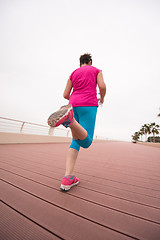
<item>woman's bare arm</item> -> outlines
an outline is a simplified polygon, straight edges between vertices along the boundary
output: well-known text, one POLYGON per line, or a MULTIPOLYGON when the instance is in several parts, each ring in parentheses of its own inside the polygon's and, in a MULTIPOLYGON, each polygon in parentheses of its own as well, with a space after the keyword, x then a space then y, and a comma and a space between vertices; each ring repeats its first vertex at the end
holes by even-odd
POLYGON ((68 79, 65 89, 63 95, 64 98, 69 100, 70 99, 70 95, 72 88, 72 83, 70 79, 68 79))
POLYGON ((104 98, 106 93, 106 85, 104 81, 102 72, 99 72, 97 76, 97 82, 100 92, 100 102, 103 103, 104 102, 104 98))

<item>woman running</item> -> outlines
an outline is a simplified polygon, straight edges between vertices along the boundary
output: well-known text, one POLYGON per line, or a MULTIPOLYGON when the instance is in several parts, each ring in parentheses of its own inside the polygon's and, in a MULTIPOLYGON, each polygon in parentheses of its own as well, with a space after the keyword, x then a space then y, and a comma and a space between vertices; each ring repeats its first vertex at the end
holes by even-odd
POLYGON ((69 104, 60 108, 57 112, 53 113, 48 119, 48 125, 52 127, 56 127, 61 124, 67 128, 68 126, 71 130, 72 136, 72 142, 68 150, 66 160, 66 167, 65 176, 63 177, 60 189, 64 191, 68 191, 73 186, 79 184, 79 179, 75 176, 73 174, 74 167, 79 153, 80 147, 88 148, 92 143, 94 132, 97 110, 98 104, 98 100, 103 104, 106 91, 106 85, 105 85, 102 72, 97 68, 92 66, 92 56, 89 54, 85 54, 80 56, 80 67, 73 72, 70 76, 67 82, 63 95, 65 99, 69 100, 69 104), (100 99, 97 99, 97 84, 100 92, 100 99))

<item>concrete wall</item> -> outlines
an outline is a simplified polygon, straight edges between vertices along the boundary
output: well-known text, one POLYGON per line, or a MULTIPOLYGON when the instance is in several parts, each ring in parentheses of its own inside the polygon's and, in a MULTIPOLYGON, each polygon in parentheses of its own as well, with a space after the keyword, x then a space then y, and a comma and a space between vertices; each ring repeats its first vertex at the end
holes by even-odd
POLYGON ((61 143, 67 142, 71 142, 71 138, 67 137, 62 137, 39 135, 24 134, 20 133, 12 133, 0 132, 0 144, 8 144, 25 143, 52 143, 63 142, 61 143))
MULTIPOLYGON (((67 137, 62 137, 42 135, 25 134, 19 133, 12 133, 0 132, 0 144, 10 144, 27 143, 68 143, 66 142, 71 143, 72 139, 73 138, 67 137)), ((99 142, 103 142, 105 140, 94 139, 93 142, 95 143, 99 142)))

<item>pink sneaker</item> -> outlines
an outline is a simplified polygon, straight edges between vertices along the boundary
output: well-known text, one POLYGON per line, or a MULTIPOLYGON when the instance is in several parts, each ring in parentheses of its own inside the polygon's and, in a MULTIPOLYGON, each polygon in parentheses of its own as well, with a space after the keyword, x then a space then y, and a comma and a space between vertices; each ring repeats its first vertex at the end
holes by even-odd
POLYGON ((64 176, 62 180, 62 182, 60 188, 61 190, 65 191, 69 191, 71 187, 72 187, 78 184, 79 183, 79 179, 75 176, 70 176, 72 177, 66 176, 64 176))
POLYGON ((52 127, 56 127, 60 125, 61 124, 67 128, 68 127, 72 125, 73 121, 74 115, 73 111, 72 106, 73 105, 69 104, 65 106, 62 106, 59 110, 55 112, 51 115, 50 116, 48 119, 48 125, 52 127))

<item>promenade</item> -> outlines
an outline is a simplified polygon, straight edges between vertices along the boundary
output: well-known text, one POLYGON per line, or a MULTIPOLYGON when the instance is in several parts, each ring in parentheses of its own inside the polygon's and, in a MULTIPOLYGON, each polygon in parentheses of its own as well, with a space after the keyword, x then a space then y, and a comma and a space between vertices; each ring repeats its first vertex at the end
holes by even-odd
POLYGON ((70 143, 9 144, 0 144, 0 171, 1 179, 0 186, 1 192, 0 224, 1 240, 50 240, 55 239, 78 240, 124 240, 135 239, 156 240, 160 239, 160 148, 159 148, 124 142, 111 142, 96 142, 87 150, 81 148, 74 173, 80 178, 80 184, 66 193, 60 191, 59 189, 65 168, 65 155, 70 143))

